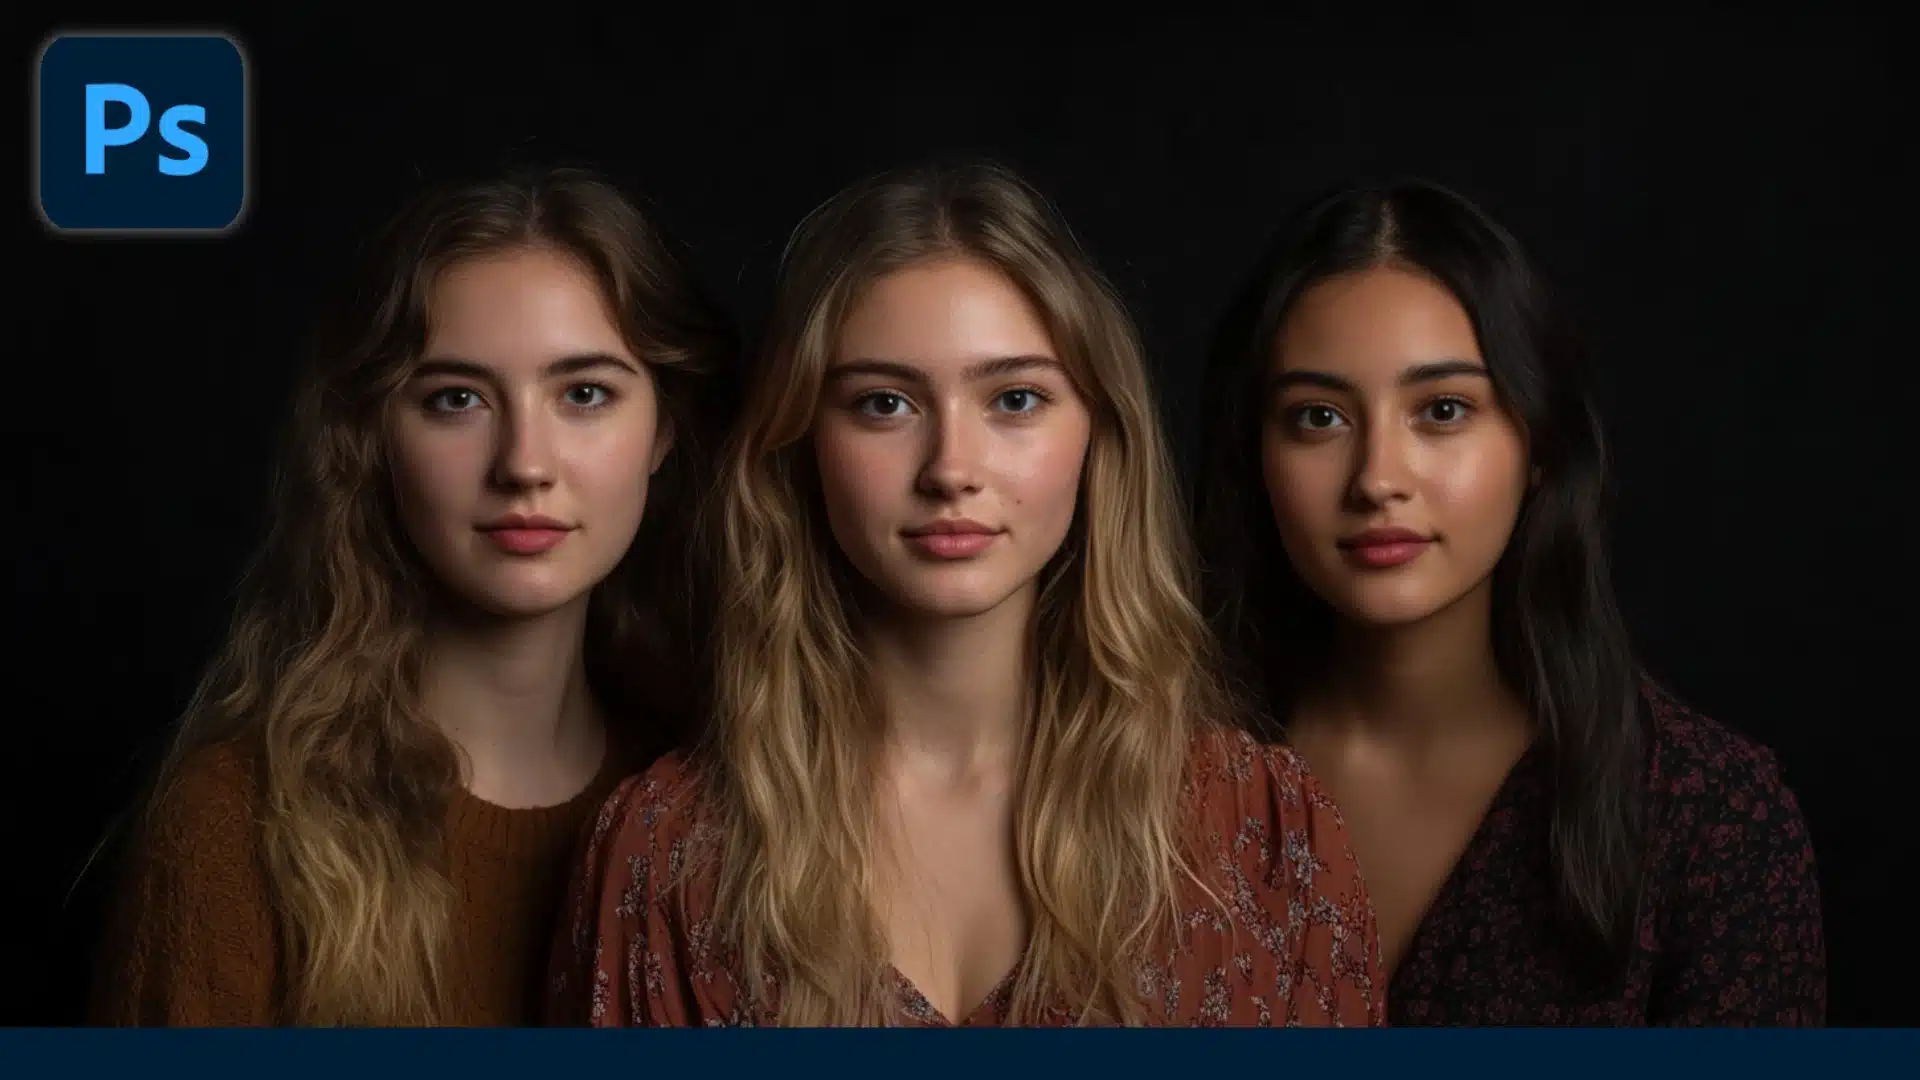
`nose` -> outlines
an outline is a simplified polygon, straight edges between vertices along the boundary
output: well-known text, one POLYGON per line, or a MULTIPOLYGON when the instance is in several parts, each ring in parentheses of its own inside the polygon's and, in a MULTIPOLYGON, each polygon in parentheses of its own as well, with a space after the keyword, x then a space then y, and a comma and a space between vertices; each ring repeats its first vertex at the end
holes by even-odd
POLYGON ((1350 492, 1355 502, 1365 508, 1378 508, 1407 499, 1410 489, 1410 474, 1405 433, 1402 425, 1377 421, 1368 423, 1363 438, 1354 441, 1358 457, 1354 464, 1350 492))
POLYGON ((949 499, 979 489, 980 439, 976 424, 959 415, 960 408, 933 413, 934 422, 929 425, 929 445, 916 484, 922 493, 936 498, 949 499))
POLYGON ((502 410, 492 472, 493 483, 510 491, 549 487, 554 481, 554 455, 550 431, 541 409, 521 407, 502 410))

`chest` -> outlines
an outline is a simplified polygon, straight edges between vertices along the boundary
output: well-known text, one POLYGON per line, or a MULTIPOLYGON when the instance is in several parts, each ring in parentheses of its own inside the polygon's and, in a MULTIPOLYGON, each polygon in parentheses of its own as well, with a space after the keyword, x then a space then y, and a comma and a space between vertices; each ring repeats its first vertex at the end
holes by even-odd
POLYGON ((1000 806, 952 807, 933 800, 906 800, 898 808, 880 870, 877 909, 894 969, 943 1016, 957 1019, 968 1015, 1015 970, 1025 951, 1029 928, 1023 889, 1016 862, 1011 812, 1000 806))
POLYGON ((1357 858, 1375 908, 1385 965, 1391 972, 1405 955, 1419 927, 1468 850, 1485 819, 1492 793, 1477 788, 1419 789, 1361 780, 1336 787, 1357 858))
POLYGON ((1656 968, 1664 935, 1660 918, 1665 890, 1654 884, 1642 914, 1639 946, 1622 968, 1601 972, 1577 952, 1558 917, 1558 882, 1552 857, 1550 803, 1543 784, 1522 780, 1503 793, 1481 823, 1408 936, 1389 973, 1388 1018, 1390 1025, 1638 1026, 1644 1023, 1657 985, 1656 968))
MULTIPOLYGON (((458 1025, 526 1025, 538 1019, 555 927, 570 868, 568 838, 574 830, 555 828, 550 839, 508 848, 461 836, 448 846, 448 873, 455 892, 448 911, 453 928, 441 963, 450 1000, 446 1022, 458 1025)), ((584 815, 571 814, 577 828, 584 815)))

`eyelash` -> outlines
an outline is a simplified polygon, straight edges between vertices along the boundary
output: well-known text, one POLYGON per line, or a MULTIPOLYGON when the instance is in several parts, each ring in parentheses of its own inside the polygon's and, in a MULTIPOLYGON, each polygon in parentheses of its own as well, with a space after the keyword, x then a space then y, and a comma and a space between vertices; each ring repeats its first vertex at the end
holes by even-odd
POLYGON ((1037 401, 1035 407, 1024 412, 1013 414, 1023 416, 1033 414, 1041 406, 1053 403, 1054 397, 1046 391, 1036 386, 1023 385, 1007 388, 995 396, 996 401, 1011 394, 1022 393, 1033 396, 1037 401))
MULTIPOLYGON (((1336 407, 1323 402, 1308 402, 1290 408, 1287 413, 1289 427, 1297 433, 1310 434, 1333 430, 1329 428, 1307 428, 1302 424, 1307 412, 1314 409, 1325 409, 1340 417, 1340 410, 1336 407)), ((1450 404, 1461 410, 1462 416, 1453 421, 1434 421, 1439 426, 1449 428, 1455 427, 1467 416, 1472 414, 1476 408, 1472 402, 1456 395, 1439 395, 1423 403, 1420 411, 1424 413, 1439 404, 1450 404)))
POLYGON ((1448 427, 1455 426, 1476 410, 1472 402, 1460 397, 1452 395, 1442 395, 1427 401, 1423 407, 1423 412, 1439 404, 1450 404, 1456 406, 1462 414, 1455 422, 1436 422, 1448 427))
MULTIPOLYGON (((879 416, 864 411, 866 405, 874 400, 884 398, 894 398, 908 404, 912 400, 905 394, 894 390, 876 389, 859 393, 853 400, 852 405, 855 411, 869 419, 883 421, 895 419, 899 415, 879 416)), ((1040 403, 1027 410, 1009 414, 1018 417, 1025 417, 1037 412, 1040 406, 1053 403, 1054 396, 1040 387, 1029 385, 1007 387, 995 395, 995 402, 1011 394, 1030 394, 1040 403)))
MULTIPOLYGON (((437 404, 449 395, 466 394, 478 399, 483 396, 471 387, 459 386, 448 386, 433 390, 422 399, 422 406, 428 414, 442 418, 452 418, 473 410, 442 408, 437 404)), ((569 386, 563 392, 563 399, 582 389, 598 391, 602 398, 592 405, 581 405, 568 400, 564 402, 568 408, 577 412, 590 412, 605 408, 617 399, 618 394, 612 387, 597 383, 577 383, 569 386)))

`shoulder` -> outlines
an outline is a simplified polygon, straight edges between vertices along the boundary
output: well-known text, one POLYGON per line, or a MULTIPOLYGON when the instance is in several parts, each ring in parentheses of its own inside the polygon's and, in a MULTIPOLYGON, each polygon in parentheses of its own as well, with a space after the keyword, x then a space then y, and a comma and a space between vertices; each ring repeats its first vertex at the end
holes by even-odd
POLYGON ((201 857, 254 845, 259 829, 263 760, 247 742, 231 740, 212 744, 189 753, 159 783, 146 827, 147 844, 161 854, 201 857))
POLYGON ((1818 867, 1807 824, 1772 752, 1693 710, 1649 680, 1642 689, 1652 720, 1650 795, 1654 887, 1663 911, 1654 925, 1670 959, 1666 980, 1676 1022, 1818 1024, 1825 1012, 1825 947, 1818 867))
POLYGON ((661 756, 645 769, 630 775, 616 784, 602 806, 601 817, 612 825, 643 824, 658 827, 662 818, 676 818, 691 813, 699 800, 701 772, 678 751, 661 756))
POLYGON ((262 758, 244 742, 220 742, 191 752, 167 770, 124 859, 117 903, 126 918, 163 925, 208 926, 207 939, 220 941, 227 951, 245 951, 266 937, 273 902, 263 847, 262 758))
MULTIPOLYGON (((1301 756, 1289 747, 1264 743, 1242 731, 1214 730, 1196 737, 1189 774, 1198 800, 1202 869, 1233 925, 1249 930, 1277 954, 1279 986, 1298 985, 1299 993, 1281 995, 1288 1005, 1287 1023, 1379 1024, 1383 1020, 1381 990, 1385 985, 1374 910, 1340 811, 1301 756)), ((1231 950, 1233 964, 1260 963, 1237 944, 1231 950)))
POLYGON ((1668 799, 1677 806, 1738 815, 1757 813, 1763 818, 1771 808, 1784 807, 1794 801, 1773 751, 1691 708, 1651 679, 1642 681, 1642 698, 1649 713, 1652 742, 1648 783, 1656 797, 1668 799))
POLYGON ((262 851, 262 758, 241 742, 226 742, 193 751, 167 769, 126 862, 97 946, 90 1014, 94 1023, 183 1026, 249 1026, 273 1023, 278 993, 278 929, 273 891, 262 851))
POLYGON ((1653 681, 1643 682, 1642 694, 1650 715, 1652 740, 1648 784, 1657 816, 1655 827, 1672 832, 1680 845, 1703 857, 1774 848, 1811 862, 1807 828, 1796 797, 1786 782, 1776 756, 1768 748, 1695 711, 1653 681))
POLYGON ((1334 800, 1320 784, 1303 758, 1288 746, 1265 743, 1244 732, 1230 729, 1205 730, 1194 738, 1188 770, 1188 793, 1202 844, 1213 850, 1216 861, 1223 859, 1251 868, 1262 865, 1272 870, 1284 861, 1325 870, 1336 868, 1351 869, 1353 858, 1346 824, 1334 800))
POLYGON ((703 780, 700 771, 677 752, 663 756, 646 769, 619 782, 602 803, 589 832, 589 860, 602 862, 679 849, 692 835, 698 823, 703 780))
POLYGON ((695 846, 704 836, 703 773, 676 752, 660 759, 644 771, 622 780, 603 803, 590 829, 567 896, 575 963, 585 964, 610 941, 644 939, 679 924, 697 877, 704 888, 708 863, 699 856, 711 848, 695 846))
POLYGON ((1197 733, 1192 741, 1188 769, 1190 792, 1204 809, 1219 812, 1231 810, 1240 815, 1275 815, 1291 819, 1323 811, 1337 816, 1337 809, 1302 758, 1288 746, 1262 742, 1247 732, 1216 726, 1197 733))

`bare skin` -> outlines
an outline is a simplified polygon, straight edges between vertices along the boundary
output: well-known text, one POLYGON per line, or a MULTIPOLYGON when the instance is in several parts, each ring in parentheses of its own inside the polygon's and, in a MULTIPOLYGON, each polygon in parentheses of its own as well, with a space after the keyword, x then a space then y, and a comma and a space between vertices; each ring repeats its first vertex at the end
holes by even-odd
POLYGON ((1525 434, 1495 399, 1470 319, 1449 291, 1422 275, 1389 265, 1330 279, 1305 293, 1278 335, 1262 454, 1269 495, 1287 556, 1309 585, 1338 613, 1341 627, 1333 672, 1294 709, 1289 737, 1341 803, 1375 905, 1387 968, 1396 967, 1532 734, 1527 709, 1498 672, 1491 641, 1492 573, 1512 534, 1529 477, 1525 434))
POLYGON ((1057 359, 1045 326, 1022 293, 995 270, 959 260, 909 268, 877 281, 848 317, 813 432, 828 516, 836 541, 878 598, 862 631, 887 724, 879 778, 881 844, 872 901, 888 939, 891 964, 945 1017, 961 1022, 1018 966, 1031 929, 1015 848, 1014 817, 1027 733, 1031 622, 1040 572, 1065 541, 1075 510, 1092 420, 1057 359), (965 519, 986 530, 971 537, 919 535, 930 526, 965 519))

